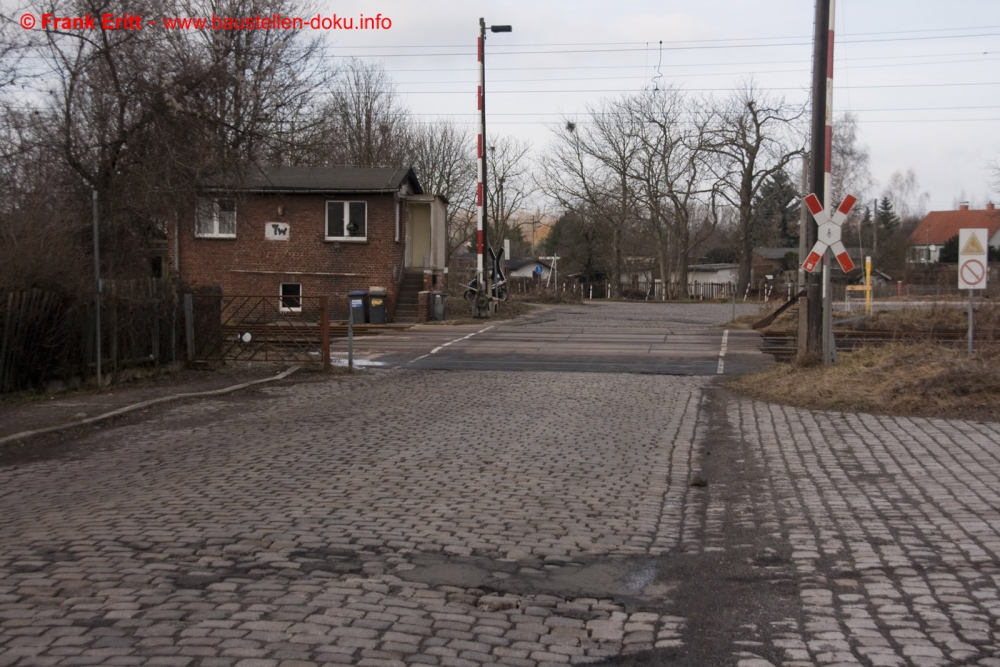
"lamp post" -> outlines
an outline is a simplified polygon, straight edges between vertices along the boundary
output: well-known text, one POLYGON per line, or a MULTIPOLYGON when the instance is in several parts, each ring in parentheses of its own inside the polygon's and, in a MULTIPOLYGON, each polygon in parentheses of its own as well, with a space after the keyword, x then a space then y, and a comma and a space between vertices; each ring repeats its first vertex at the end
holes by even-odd
MULTIPOLYGON (((479 115, 479 130, 477 138, 477 155, 479 162, 477 193, 477 296, 474 303, 474 316, 479 317, 488 317, 492 314, 491 301, 492 293, 491 278, 488 272, 484 272, 484 250, 488 247, 487 220, 487 176, 485 86, 485 44, 487 27, 484 19, 480 18, 480 33, 477 50, 479 65, 479 83, 477 99, 479 115)), ((490 33, 512 32, 510 25, 489 26, 490 33)))

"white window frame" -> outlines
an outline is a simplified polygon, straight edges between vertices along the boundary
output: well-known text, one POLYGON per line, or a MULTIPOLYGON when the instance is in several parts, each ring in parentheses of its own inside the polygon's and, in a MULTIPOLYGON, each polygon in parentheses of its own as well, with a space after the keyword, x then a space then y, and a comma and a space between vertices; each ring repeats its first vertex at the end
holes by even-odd
POLYGON ((215 198, 201 197, 196 201, 195 220, 195 236, 198 238, 215 238, 236 239, 236 199, 228 197, 219 197, 215 198), (233 201, 233 227, 234 231, 231 233, 219 233, 220 225, 220 201, 233 201), (199 232, 199 221, 200 209, 210 201, 212 208, 212 231, 208 233, 199 232))
POLYGON ((349 242, 367 242, 368 223, 367 216, 367 201, 361 200, 327 200, 324 205, 324 237, 326 241, 349 242), (344 222, 344 226, 345 232, 349 223, 350 209, 350 204, 363 204, 365 208, 365 214, 364 218, 365 232, 364 236, 329 236, 330 227, 329 212, 329 203, 342 203, 345 217, 344 222))
POLYGON ((283 282, 279 284, 279 311, 283 313, 302 313, 302 283, 289 283, 283 282), (285 295, 283 287, 287 285, 297 285, 299 289, 299 292, 297 296, 285 295), (285 299, 298 299, 298 307, 285 306, 285 299))

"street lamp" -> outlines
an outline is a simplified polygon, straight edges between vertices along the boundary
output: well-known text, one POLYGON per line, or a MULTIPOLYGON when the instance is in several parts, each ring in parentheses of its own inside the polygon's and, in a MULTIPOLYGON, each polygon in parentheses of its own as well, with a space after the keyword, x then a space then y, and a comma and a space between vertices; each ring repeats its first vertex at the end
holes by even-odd
MULTIPOLYGON (((477 297, 475 301, 474 314, 478 317, 489 317, 491 313, 490 299, 492 295, 491 279, 488 272, 484 273, 484 250, 488 247, 486 216, 487 212, 486 199, 487 176, 486 137, 485 82, 485 44, 487 27, 484 19, 480 18, 480 33, 477 50, 479 65, 479 83, 477 99, 479 115, 479 130, 477 138, 477 156, 479 160, 479 167, 477 193, 477 297)), ((513 28, 509 25, 488 26, 491 33, 509 33, 513 28)))

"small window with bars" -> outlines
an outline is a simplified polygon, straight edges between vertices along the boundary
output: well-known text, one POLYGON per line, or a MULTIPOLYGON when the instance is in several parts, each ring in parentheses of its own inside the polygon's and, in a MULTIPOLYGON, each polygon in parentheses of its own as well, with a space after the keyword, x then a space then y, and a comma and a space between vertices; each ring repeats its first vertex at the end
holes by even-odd
POLYGON ((302 291, 300 283, 280 283, 280 312, 302 312, 302 291))

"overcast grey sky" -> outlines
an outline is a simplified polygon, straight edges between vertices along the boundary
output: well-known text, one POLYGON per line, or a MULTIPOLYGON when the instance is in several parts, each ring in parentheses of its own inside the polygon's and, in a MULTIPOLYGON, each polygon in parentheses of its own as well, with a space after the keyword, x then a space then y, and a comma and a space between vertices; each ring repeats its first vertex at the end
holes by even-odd
MULTIPOLYGON (((772 88, 796 103, 809 100, 813 3, 804 0, 562 1, 507 1, 502 3, 462 0, 395 1, 349 0, 335 3, 319 0, 322 12, 348 16, 382 14, 392 17, 392 29, 381 32, 330 32, 333 54, 363 56, 384 61, 411 111, 422 120, 445 114, 463 122, 474 122, 476 70, 474 46, 480 15, 490 24, 513 24, 514 33, 491 35, 487 44, 489 129, 530 140, 536 151, 543 150, 560 115, 580 112, 588 102, 652 86, 663 40, 660 82, 717 95, 752 75, 761 87, 772 88)), ((971 199, 976 206, 999 197, 986 166, 1000 154, 1000 3, 996 0, 837 0, 835 110, 855 112, 861 121, 862 141, 871 148, 873 176, 884 186, 893 172, 912 168, 930 197, 930 209, 950 209, 959 198, 971 199)))
MULTIPOLYGON (((814 3, 804 0, 508 0, 501 3, 476 0, 313 0, 324 16, 389 15, 393 27, 383 31, 337 31, 325 33, 333 58, 355 56, 383 61, 416 121, 446 116, 474 127, 476 71, 475 43, 480 15, 493 24, 512 24, 513 33, 490 35, 487 46, 489 131, 529 139, 536 153, 545 150, 553 126, 603 98, 651 87, 658 72, 660 85, 676 85, 700 95, 726 95, 726 90, 752 76, 757 84, 800 104, 809 100, 814 3)), ((894 171, 914 170, 932 210, 952 208, 959 199, 969 199, 977 207, 1000 196, 987 165, 1000 157, 1000 0, 837 0, 835 111, 853 111, 860 119, 861 141, 869 146, 878 194, 894 171)), ((3 10, 22 4, 16 0, 0 0, 3 10)))

